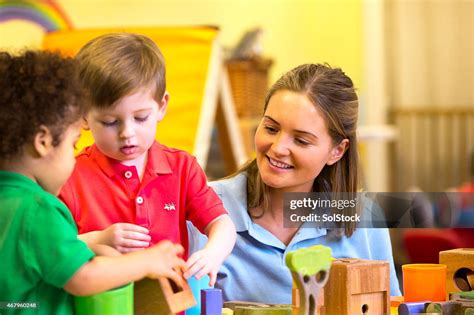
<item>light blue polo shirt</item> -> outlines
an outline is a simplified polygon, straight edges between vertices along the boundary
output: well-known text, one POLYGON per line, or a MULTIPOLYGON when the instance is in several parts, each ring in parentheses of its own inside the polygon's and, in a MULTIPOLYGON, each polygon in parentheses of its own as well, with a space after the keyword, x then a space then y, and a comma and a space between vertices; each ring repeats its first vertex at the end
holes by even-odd
MULTIPOLYGON (((330 236, 327 229, 311 227, 305 228, 305 222, 287 246, 271 233, 259 225, 253 222, 247 212, 247 179, 245 175, 241 174, 232 178, 210 183, 210 185, 218 194, 236 227, 237 237, 235 247, 220 269, 217 278, 216 288, 222 288, 224 301, 236 300, 268 303, 291 304, 292 279, 290 272, 285 263, 285 255, 289 252, 305 247, 321 244, 331 248, 333 257, 338 258, 356 258, 388 261, 390 265, 390 273, 391 295, 401 295, 394 267, 389 233, 387 229, 360 228, 356 230, 350 238, 344 236, 337 238, 330 236)), ((208 239, 188 222, 190 253, 194 252, 204 246, 208 239)))

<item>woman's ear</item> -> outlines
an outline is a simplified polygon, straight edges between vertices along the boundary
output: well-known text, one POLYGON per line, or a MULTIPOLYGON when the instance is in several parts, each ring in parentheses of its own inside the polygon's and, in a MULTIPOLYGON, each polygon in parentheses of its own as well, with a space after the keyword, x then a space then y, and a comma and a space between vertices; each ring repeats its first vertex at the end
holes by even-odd
POLYGON ((33 144, 34 149, 39 156, 43 157, 49 154, 53 147, 53 137, 50 131, 46 126, 42 125, 39 128, 38 132, 36 133, 34 137, 33 144))
POLYGON ((347 139, 343 139, 342 141, 331 150, 331 156, 329 160, 328 160, 326 164, 328 165, 332 165, 334 164, 341 159, 348 148, 349 146, 349 140, 347 139))
POLYGON ((158 111, 157 118, 157 122, 160 122, 164 117, 166 113, 167 107, 170 97, 168 91, 165 91, 165 92, 162 99, 158 104, 158 111))

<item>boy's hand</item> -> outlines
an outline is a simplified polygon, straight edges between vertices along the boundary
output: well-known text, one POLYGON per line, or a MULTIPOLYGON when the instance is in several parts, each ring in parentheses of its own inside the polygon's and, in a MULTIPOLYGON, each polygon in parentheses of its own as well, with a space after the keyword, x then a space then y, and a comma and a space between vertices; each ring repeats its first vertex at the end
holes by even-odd
POLYGON ((151 238, 147 229, 141 226, 136 225, 127 223, 116 223, 101 232, 100 237, 100 243, 105 244, 111 246, 119 251, 119 252, 124 253, 130 252, 146 248, 149 246, 151 238))
POLYGON ((209 286, 214 286, 216 281, 217 273, 222 262, 220 258, 215 255, 208 249, 205 248, 199 251, 198 251, 191 255, 187 261, 184 275, 185 279, 188 279, 194 275, 198 280, 204 276, 204 275, 208 274, 210 279, 209 286))
POLYGON ((183 259, 178 256, 184 252, 184 248, 180 245, 171 243, 170 241, 162 241, 157 244, 144 251, 150 255, 150 271, 147 276, 154 279, 161 277, 167 277, 174 281, 178 286, 183 287, 184 285, 184 280, 181 272, 185 267, 185 263, 183 259))

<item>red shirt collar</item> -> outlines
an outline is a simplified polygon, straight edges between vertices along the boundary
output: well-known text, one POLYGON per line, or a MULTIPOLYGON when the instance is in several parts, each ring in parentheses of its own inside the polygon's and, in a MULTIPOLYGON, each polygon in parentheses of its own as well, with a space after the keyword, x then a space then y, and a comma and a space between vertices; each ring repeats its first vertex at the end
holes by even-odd
MULTIPOLYGON (((148 151, 148 157, 147 164, 145 167, 145 172, 151 172, 157 174, 168 174, 172 173, 171 167, 168 161, 163 152, 164 147, 160 144, 155 141, 154 142, 148 151)), ((90 155, 97 163, 102 170, 110 177, 117 175, 122 173, 131 167, 124 165, 118 161, 105 156, 97 147, 94 143, 90 148, 90 155)))

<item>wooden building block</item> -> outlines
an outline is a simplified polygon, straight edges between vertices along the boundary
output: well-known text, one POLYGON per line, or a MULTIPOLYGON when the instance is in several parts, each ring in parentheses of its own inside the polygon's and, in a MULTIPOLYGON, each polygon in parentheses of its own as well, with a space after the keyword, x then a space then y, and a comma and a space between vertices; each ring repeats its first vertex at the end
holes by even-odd
POLYGON ((450 292, 465 291, 470 291, 474 288, 471 288, 470 281, 472 281, 472 274, 474 271, 474 248, 461 248, 452 250, 442 251, 439 254, 439 263, 447 265, 446 284, 446 296, 448 297, 450 292))
POLYGON ((402 303, 404 303, 404 297, 402 296, 390 296, 390 306, 393 307, 398 307, 402 303))
POLYGON ((196 303, 193 294, 186 281, 184 281, 185 284, 183 288, 178 287, 176 284, 169 279, 165 278, 153 279, 146 278, 135 283, 134 290, 134 315, 167 315, 183 311, 195 305, 196 303))
POLYGON ((474 300, 474 291, 461 291, 459 292, 450 292, 449 295, 449 300, 457 300, 461 299, 466 300, 474 300))
POLYGON ((224 302, 224 308, 228 308, 234 311, 235 311, 235 308, 239 306, 261 306, 259 307, 265 306, 267 307, 271 305, 269 304, 262 303, 243 301, 226 301, 228 302, 224 302))
POLYGON ((462 315, 465 313, 463 312, 461 303, 454 301, 449 301, 445 302, 440 302, 426 303, 426 307, 425 310, 426 312, 442 314, 457 315, 462 315))
POLYGON ((474 291, 469 291, 465 292, 460 292, 459 294, 459 298, 462 299, 470 300, 474 300, 474 291))
POLYGON ((474 315, 474 308, 467 308, 465 311, 464 315, 474 315))
POLYGON ((286 305, 284 306, 237 306, 234 311, 234 315, 291 315, 292 309, 291 305, 286 305))
POLYGON ((325 293, 325 298, 324 307, 326 315, 378 314, 390 314, 390 283, 389 263, 385 261, 366 260, 356 259, 340 259, 332 262, 329 279, 324 289, 325 293))
MULTIPOLYGON (((474 302, 473 300, 463 299, 455 299, 457 300, 453 300, 453 302, 456 302, 460 304, 461 306, 461 310, 460 314, 464 314, 468 308, 474 308, 474 302)), ((453 314, 456 315, 458 314, 453 314)), ((450 313, 449 315, 451 315, 450 313)))
POLYGON ((317 303, 323 300, 322 296, 324 293, 323 289, 329 277, 329 271, 331 264, 331 248, 321 245, 311 246, 312 247, 302 248, 288 253, 285 260, 286 264, 291 272, 293 280, 298 292, 298 298, 294 297, 293 303, 296 309, 293 313, 297 312, 300 315, 309 315, 320 314, 321 304, 317 303))
POLYGON ((300 304, 299 297, 299 292, 294 281, 293 280, 292 291, 292 315, 298 315, 299 313, 300 304))
MULTIPOLYGON (((300 305, 299 298, 300 300, 299 292, 297 288, 295 283, 293 281, 292 294, 292 315, 299 315, 300 313, 300 305)), ((320 315, 324 315, 324 288, 321 288, 319 293, 318 298, 316 305, 317 309, 317 313, 316 314, 320 315)))
POLYGON ((207 289, 201 290, 201 315, 220 315, 222 312, 223 301, 222 296, 222 289, 214 288, 207 289))
POLYGON ((222 311, 222 315, 234 315, 234 311, 232 309, 228 308, 223 308, 222 311))

